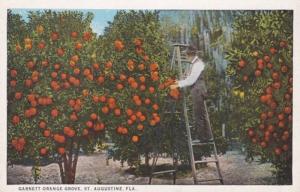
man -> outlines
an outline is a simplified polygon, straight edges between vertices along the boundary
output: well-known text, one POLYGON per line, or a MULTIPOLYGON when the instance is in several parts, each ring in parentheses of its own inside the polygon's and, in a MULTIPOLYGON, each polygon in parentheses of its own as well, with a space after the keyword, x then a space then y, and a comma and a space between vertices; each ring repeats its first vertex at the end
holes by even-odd
POLYGON ((192 68, 190 73, 185 79, 178 81, 174 81, 176 82, 169 87, 172 89, 187 87, 191 86, 191 90, 193 106, 193 110, 195 121, 195 130, 199 130, 200 134, 200 141, 203 142, 207 141, 211 139, 212 139, 211 131, 209 129, 208 124, 206 118, 206 114, 204 104, 204 100, 206 96, 207 92, 205 83, 204 78, 204 74, 201 72, 203 71, 205 66, 204 62, 200 59, 198 58, 197 54, 197 50, 194 46, 190 45, 191 46, 188 46, 185 52, 186 52, 188 61, 192 62, 192 68))

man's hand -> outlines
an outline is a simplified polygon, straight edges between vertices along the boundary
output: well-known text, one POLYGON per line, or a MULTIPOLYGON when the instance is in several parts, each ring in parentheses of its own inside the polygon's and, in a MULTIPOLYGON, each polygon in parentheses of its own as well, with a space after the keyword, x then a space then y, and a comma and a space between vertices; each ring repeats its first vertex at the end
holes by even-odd
POLYGON ((170 85, 170 89, 174 89, 179 88, 178 81, 175 81, 174 84, 170 85))

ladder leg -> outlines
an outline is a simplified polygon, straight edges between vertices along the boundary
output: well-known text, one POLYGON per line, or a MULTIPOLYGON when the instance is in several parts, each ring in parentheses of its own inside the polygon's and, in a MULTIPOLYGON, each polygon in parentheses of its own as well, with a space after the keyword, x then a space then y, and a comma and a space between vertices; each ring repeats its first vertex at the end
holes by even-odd
MULTIPOLYGON (((187 108, 186 98, 185 94, 185 90, 184 88, 183 99, 183 104, 184 114, 186 130, 187 131, 188 143, 190 157, 190 161, 192 170, 192 174, 194 179, 194 184, 198 183, 197 182, 196 175, 196 171, 194 155, 193 150, 191 134, 190 128, 188 115, 187 108)), ((182 66, 180 54, 180 46, 176 47, 177 60, 179 65, 179 73, 181 79, 183 75, 182 69, 182 66)))
POLYGON ((212 138, 214 142, 213 146, 214 156, 217 162, 216 161, 216 166, 218 174, 218 175, 220 179, 221 184, 225 184, 223 182, 223 178, 221 172, 219 163, 219 159, 217 154, 217 150, 213 135, 210 121, 208 112, 207 107, 206 101, 204 101, 204 105, 206 114, 206 118, 209 128, 212 138))

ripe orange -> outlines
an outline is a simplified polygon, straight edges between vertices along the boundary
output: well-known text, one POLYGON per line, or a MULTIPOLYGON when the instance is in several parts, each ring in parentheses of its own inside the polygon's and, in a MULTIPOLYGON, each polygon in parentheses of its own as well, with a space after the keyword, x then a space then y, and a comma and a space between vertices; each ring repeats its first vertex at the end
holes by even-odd
POLYGON ((137 126, 137 130, 142 131, 144 129, 144 125, 142 124, 138 124, 137 126))
POLYGON ((89 132, 88 129, 83 129, 82 134, 82 136, 87 136, 89 132))
POLYGON ((134 41, 135 46, 141 46, 142 44, 142 40, 139 38, 134 38, 133 43, 134 41))
POLYGON ((105 80, 105 77, 103 76, 99 76, 97 79, 98 84, 103 84, 105 80))
POLYGON ((133 123, 134 122, 130 119, 128 119, 127 122, 128 125, 132 125, 133 123))
POLYGON ((18 115, 14 115, 12 119, 12 123, 15 125, 19 124, 20 120, 20 117, 18 115))
POLYGON ((58 48, 56 51, 57 55, 59 56, 63 56, 65 52, 63 48, 58 48))
POLYGON ((261 76, 261 72, 262 74, 261 70, 255 70, 255 76, 257 77, 261 76))
POLYGON ((86 125, 88 128, 92 128, 93 126, 93 122, 92 121, 88 121, 87 120, 86 125))
POLYGON ((91 32, 84 32, 83 34, 83 38, 86 42, 87 41, 91 40, 92 36, 91 32))
POLYGON ((66 154, 65 153, 65 148, 63 147, 58 147, 58 149, 57 149, 59 154, 62 155, 66 154))
POLYGON ((80 73, 80 69, 78 68, 74 68, 73 72, 75 76, 76 75, 79 75, 80 73))
POLYGON ((12 87, 16 87, 17 83, 17 81, 15 80, 11 80, 10 83, 11 88, 12 87))
POLYGON ((146 98, 144 102, 147 106, 148 105, 151 104, 151 100, 148 98, 146 98))
POLYGON ((17 76, 17 70, 15 69, 11 69, 10 71, 10 75, 13 79, 14 78, 17 76))
POLYGON ((70 99, 68 102, 68 104, 71 106, 69 107, 74 107, 76 103, 77 102, 73 99, 70 99))
POLYGON ((140 139, 139 136, 135 135, 134 136, 133 135, 131 139, 133 143, 137 143, 139 140, 140 139))
POLYGON ((106 102, 106 97, 103 95, 99 97, 99 101, 103 103, 106 102))
POLYGON ((56 142, 61 143, 65 143, 65 136, 60 134, 55 134, 53 138, 56 142))
POLYGON ((46 128, 46 122, 43 120, 42 119, 39 123, 39 128, 44 129, 46 128))
POLYGON ((78 119, 77 114, 74 112, 72 112, 72 114, 70 116, 71 121, 77 121, 78 119))
POLYGON ((93 69, 98 70, 100 69, 100 67, 99 63, 95 63, 91 66, 93 66, 93 69))
POLYGON ((127 75, 121 74, 120 73, 119 79, 122 81, 126 80, 127 77, 125 76, 127 75))
POLYGON ((121 110, 118 108, 117 107, 114 111, 115 116, 120 116, 121 114, 121 110))
POLYGON ((146 116, 143 115, 139 117, 139 120, 142 122, 146 120, 146 116))
POLYGON ((42 156, 46 155, 48 151, 47 148, 44 147, 40 149, 40 155, 42 156))
POLYGON ((131 115, 130 118, 133 122, 136 121, 137 117, 136 115, 131 115))
POLYGON ((112 61, 107 61, 105 64, 105 68, 108 69, 112 68, 113 64, 112 61))
POLYGON ((126 108, 126 113, 129 117, 130 116, 133 114, 133 110, 128 108, 127 110, 126 108))
POLYGON ((101 111, 103 112, 101 113, 108 114, 109 110, 109 107, 105 106, 103 107, 102 107, 101 111))
POLYGON ((148 89, 150 93, 154 94, 153 93, 155 92, 155 88, 151 86, 152 87, 148 87, 150 88, 148 89))
POLYGON ((145 76, 140 76, 139 79, 141 83, 144 83, 146 80, 145 76))
POLYGON ((284 113, 287 114, 291 114, 292 110, 292 108, 288 106, 284 107, 284 113))
POLYGON ((240 60, 238 64, 238 65, 240 68, 244 68, 246 64, 247 63, 243 60, 240 60))
POLYGON ((52 71, 51 76, 53 79, 57 78, 58 75, 57 72, 53 72, 52 71))
POLYGON ((119 91, 120 90, 124 88, 123 84, 119 83, 116 85, 116 87, 119 91))
POLYGON ((159 109, 159 105, 157 104, 153 104, 152 107, 154 110, 158 110, 159 109))
POLYGON ((44 137, 49 137, 51 135, 51 131, 48 129, 46 129, 46 131, 45 129, 43 133, 44 137))
POLYGON ((158 64, 157 63, 154 63, 150 64, 150 69, 151 71, 155 71, 158 70, 158 64))
POLYGON ((75 43, 75 48, 76 50, 80 50, 81 49, 83 45, 79 42, 75 43))
POLYGON ((70 34, 72 38, 77 38, 78 34, 78 32, 74 31, 72 31, 71 34, 70 34))
POLYGON ((54 41, 55 41, 59 39, 59 34, 56 32, 52 32, 51 35, 51 40, 54 41))
POLYGON ((145 91, 146 90, 146 86, 143 84, 141 84, 139 89, 141 90, 139 91, 145 91))
POLYGON ((51 110, 51 116, 54 118, 58 116, 59 112, 59 111, 55 108, 51 110))
POLYGON ((138 85, 138 83, 134 81, 134 83, 133 81, 130 85, 133 89, 137 89, 138 85))
POLYGON ((92 113, 90 116, 91 119, 93 120, 97 120, 98 118, 97 114, 96 113, 92 113))
POLYGON ((120 40, 115 40, 114 45, 116 50, 118 51, 122 51, 124 48, 125 47, 122 41, 120 40))
POLYGON ((21 93, 23 92, 16 92, 15 94, 15 98, 16 100, 20 100, 21 99, 23 94, 21 93))
POLYGON ((141 63, 143 64, 139 64, 138 67, 138 69, 141 71, 145 70, 145 64, 141 63))

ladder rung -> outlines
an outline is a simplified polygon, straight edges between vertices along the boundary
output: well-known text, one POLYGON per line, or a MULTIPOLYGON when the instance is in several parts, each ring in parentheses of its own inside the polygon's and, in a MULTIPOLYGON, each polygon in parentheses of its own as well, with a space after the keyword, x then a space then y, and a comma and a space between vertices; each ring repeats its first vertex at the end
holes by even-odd
POLYGON ((167 111, 163 113, 167 114, 181 114, 181 112, 175 112, 174 112, 167 111))
POLYGON ((202 182, 213 181, 220 180, 220 181, 224 179, 218 178, 214 179, 210 179, 204 180, 198 180, 195 182, 202 182))
POLYGON ((194 142, 193 140, 192 145, 202 146, 207 145, 212 145, 215 143, 213 142, 202 142, 204 143, 200 142, 194 142))
POLYGON ((216 160, 203 160, 199 161, 195 161, 194 163, 196 164, 201 163, 215 163, 219 161, 216 160))
POLYGON ((166 171, 153 172, 152 175, 164 174, 169 173, 173 173, 177 171, 175 170, 164 170, 166 171))

